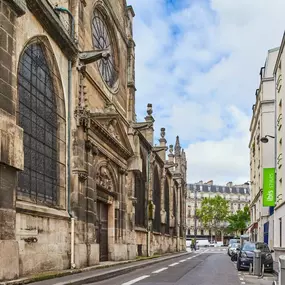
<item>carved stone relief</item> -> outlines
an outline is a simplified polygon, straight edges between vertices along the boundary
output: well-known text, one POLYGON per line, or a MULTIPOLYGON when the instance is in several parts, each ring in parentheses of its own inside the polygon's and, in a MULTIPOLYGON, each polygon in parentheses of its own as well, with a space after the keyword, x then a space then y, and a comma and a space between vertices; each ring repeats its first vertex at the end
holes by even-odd
POLYGON ((101 186, 105 188, 110 191, 113 191, 114 187, 110 172, 109 171, 105 166, 101 166, 98 171, 96 175, 96 183, 101 186))

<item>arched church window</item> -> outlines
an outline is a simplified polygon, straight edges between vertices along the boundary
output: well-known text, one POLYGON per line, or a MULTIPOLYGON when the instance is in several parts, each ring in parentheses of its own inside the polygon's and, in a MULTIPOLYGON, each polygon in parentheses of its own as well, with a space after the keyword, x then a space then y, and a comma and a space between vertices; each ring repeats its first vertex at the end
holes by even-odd
POLYGON ((93 13, 92 26, 92 35, 93 47, 98 50, 108 50, 111 55, 107 58, 103 58, 97 61, 97 65, 100 73, 102 77, 105 82, 109 87, 113 88, 118 78, 118 74, 116 66, 115 50, 114 41, 112 40, 110 32, 107 24, 106 17, 99 9, 95 9, 93 13))
MULTIPOLYGON (((62 168, 58 160, 59 154, 58 148, 59 142, 58 133, 58 122, 64 118, 59 119, 59 115, 57 111, 56 94, 56 90, 54 84, 54 75, 48 63, 44 44, 40 41, 32 43, 25 48, 20 58, 18 72, 18 92, 19 98, 18 119, 19 125, 24 129, 24 171, 19 172, 18 179, 17 195, 19 199, 23 198, 27 198, 37 203, 39 202, 52 205, 56 205, 58 201, 59 175, 62 168)), ((65 142, 62 149, 65 158, 65 142)), ((66 173, 62 173, 63 177, 66 173)))
POLYGON ((176 236, 177 234, 176 230, 176 226, 177 210, 177 202, 176 195, 177 187, 177 183, 175 182, 173 189, 173 215, 175 220, 175 224, 173 230, 173 235, 176 236))
POLYGON ((157 165, 154 169, 153 180, 153 202, 155 206, 155 215, 153 223, 153 230, 157 232, 160 232, 161 228, 161 216, 160 218, 161 204, 160 182, 157 165))
POLYGON ((137 200, 137 202, 135 208, 135 222, 136 226, 145 227, 145 219, 146 199, 145 195, 146 191, 145 192, 146 178, 146 161, 143 155, 142 151, 141 150, 142 168, 142 172, 136 172, 135 175, 135 196, 137 200))
POLYGON ((166 220, 165 233, 168 234, 169 234, 169 225, 170 215, 169 210, 170 212, 169 201, 169 184, 167 179, 165 179, 164 192, 164 204, 166 205, 164 205, 166 213, 166 220))

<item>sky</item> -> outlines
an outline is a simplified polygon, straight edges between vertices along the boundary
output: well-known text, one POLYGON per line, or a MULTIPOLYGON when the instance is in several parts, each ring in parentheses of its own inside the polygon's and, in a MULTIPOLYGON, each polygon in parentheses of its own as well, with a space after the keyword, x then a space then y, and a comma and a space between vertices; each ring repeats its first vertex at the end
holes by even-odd
POLYGON ((255 102, 255 91, 259 86, 259 72, 264 63, 269 49, 280 46, 285 26, 285 0, 241 0, 237 1, 227 0, 128 0, 128 4, 133 6, 135 12, 134 25, 134 39, 136 43, 136 109, 138 121, 143 121, 146 114, 146 103, 153 103, 153 115, 155 119, 155 143, 158 144, 160 128, 165 127, 168 144, 175 144, 175 137, 179 134, 181 145, 186 150, 187 162, 187 183, 214 180, 215 184, 223 185, 230 181, 236 184, 241 184, 249 180, 249 130, 252 112, 252 106, 255 102))

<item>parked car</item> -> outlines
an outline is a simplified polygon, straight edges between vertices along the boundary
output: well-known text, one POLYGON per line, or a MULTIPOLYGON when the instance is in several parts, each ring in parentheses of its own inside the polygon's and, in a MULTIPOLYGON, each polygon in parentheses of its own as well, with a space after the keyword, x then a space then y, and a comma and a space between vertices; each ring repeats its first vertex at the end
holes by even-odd
POLYGON ((230 247, 228 249, 228 255, 231 256, 232 256, 232 255, 237 253, 237 249, 241 246, 240 245, 239 243, 232 243, 230 247))
POLYGON ((228 247, 228 255, 231 256, 230 253, 230 249, 233 244, 240 244, 240 240, 238 239, 230 239, 228 247))
POLYGON ((237 250, 237 268, 239 271, 243 269, 249 269, 251 263, 253 263, 254 250, 258 249, 259 250, 261 251, 261 261, 263 265, 264 263, 264 271, 271 272, 273 271, 273 261, 272 254, 274 251, 269 249, 268 245, 266 243, 260 242, 245 242, 242 248, 237 250))

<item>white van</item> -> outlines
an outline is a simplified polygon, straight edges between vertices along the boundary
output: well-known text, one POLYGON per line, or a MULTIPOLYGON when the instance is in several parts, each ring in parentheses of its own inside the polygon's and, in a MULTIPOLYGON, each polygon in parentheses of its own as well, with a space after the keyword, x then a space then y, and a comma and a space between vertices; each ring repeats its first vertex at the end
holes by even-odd
POLYGON ((186 247, 191 247, 192 240, 190 239, 191 240, 186 240, 186 247))
POLYGON ((197 240, 197 243, 198 247, 209 247, 210 246, 210 242, 206 239, 202 239, 204 240, 197 240))

